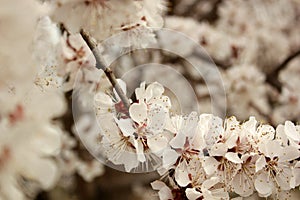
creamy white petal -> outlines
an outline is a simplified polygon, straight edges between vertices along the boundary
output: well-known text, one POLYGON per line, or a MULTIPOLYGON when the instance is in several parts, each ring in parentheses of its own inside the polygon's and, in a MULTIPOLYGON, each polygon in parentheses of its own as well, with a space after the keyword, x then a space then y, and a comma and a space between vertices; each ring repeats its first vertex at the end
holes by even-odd
POLYGON ((206 157, 208 158, 204 158, 203 162, 203 166, 205 171, 208 175, 216 174, 218 170, 218 168, 217 170, 219 164, 220 164, 215 158, 211 157, 206 157))
POLYGON ((300 141, 300 132, 297 131, 294 124, 292 122, 288 121, 285 122, 284 130, 287 136, 293 140, 298 141, 300 141))
POLYGON ((117 120, 119 119, 115 119, 116 122, 122 133, 125 137, 132 136, 133 136, 136 131, 134 127, 133 128, 133 123, 131 119, 123 119, 117 120))
POLYGON ((184 160, 183 162, 182 162, 176 167, 175 172, 175 179, 178 185, 182 187, 185 187, 186 186, 191 182, 188 175, 187 164, 184 160))
POLYGON ((201 194, 203 193, 198 192, 195 188, 187 188, 185 191, 185 193, 188 199, 191 200, 196 200, 203 195, 201 194))
POLYGON ((152 152, 156 153, 160 152, 166 148, 168 144, 168 141, 166 137, 165 138, 163 134, 159 134, 148 138, 147 143, 152 152))
POLYGON ((225 154, 225 157, 230 161, 237 164, 242 163, 244 162, 239 158, 237 153, 231 152, 229 152, 225 154))
POLYGON ((179 133, 181 132, 177 133, 175 137, 171 140, 169 144, 174 148, 179 149, 183 148, 184 145, 186 141, 186 135, 183 133, 179 133))
POLYGON ((176 160, 178 159, 179 155, 175 150, 171 149, 168 149, 164 151, 163 154, 163 167, 166 168, 167 168, 172 165, 175 164, 176 160))
POLYGON ((255 188, 261 197, 267 197, 271 195, 272 194, 273 186, 274 188, 272 181, 269 176, 265 173, 260 173, 256 178, 254 183, 255 187, 255 188))
POLYGON ((226 144, 224 143, 218 143, 214 145, 211 148, 210 152, 209 152, 211 156, 224 156, 228 149, 226 144))
POLYGON ((143 102, 139 102, 141 103, 135 103, 130 106, 129 110, 130 116, 132 119, 133 120, 139 124, 141 124, 146 120, 147 116, 147 105, 143 102))
POLYGON ((256 172, 257 172, 263 169, 266 165, 267 164, 266 161, 265 157, 262 155, 257 159, 255 166, 255 168, 256 172))
POLYGON ((168 115, 168 111, 164 107, 160 105, 155 104, 150 106, 150 109, 148 113, 148 124, 147 128, 151 131, 157 134, 158 133, 162 132, 165 127, 165 126, 167 119, 168 115))

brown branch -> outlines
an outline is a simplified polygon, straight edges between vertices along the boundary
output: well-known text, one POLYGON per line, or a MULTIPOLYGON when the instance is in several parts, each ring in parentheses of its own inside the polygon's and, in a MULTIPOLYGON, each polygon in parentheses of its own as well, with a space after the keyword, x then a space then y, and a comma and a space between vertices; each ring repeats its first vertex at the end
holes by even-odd
POLYGON ((268 74, 267 73, 266 82, 268 83, 272 86, 279 92, 283 91, 282 90, 282 84, 279 80, 279 75, 282 70, 284 70, 291 61, 298 56, 300 56, 300 48, 299 50, 293 53, 289 56, 280 64, 276 67, 274 71, 268 74))
POLYGON ((80 33, 82 37, 85 41, 92 52, 96 60, 96 68, 101 69, 102 69, 109 80, 116 91, 125 107, 126 107, 127 111, 129 110, 130 104, 129 100, 117 81, 115 76, 112 70, 104 65, 101 59, 101 54, 98 48, 97 47, 97 43, 90 37, 88 33, 83 30, 81 30, 80 33))

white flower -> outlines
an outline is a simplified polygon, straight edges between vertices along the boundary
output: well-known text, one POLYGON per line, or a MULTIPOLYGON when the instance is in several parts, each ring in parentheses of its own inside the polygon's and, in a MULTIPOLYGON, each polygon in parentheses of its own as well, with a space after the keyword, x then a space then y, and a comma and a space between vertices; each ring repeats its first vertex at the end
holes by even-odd
POLYGON ((188 161, 184 160, 183 162, 179 163, 177 167, 175 169, 175 179, 178 185, 182 187, 186 187, 189 184, 193 185, 191 186, 197 188, 201 187, 202 184, 205 179, 207 178, 202 166, 200 158, 196 156, 192 156, 190 160, 188 161))
POLYGON ((202 188, 203 194, 203 198, 206 200, 211 200, 209 199, 216 200, 220 199, 229 200, 229 195, 227 191, 223 188, 219 188, 215 186, 219 183, 219 179, 216 177, 212 177, 203 182, 202 188))
POLYGON ((257 155, 245 154, 246 155, 242 155, 241 159, 243 162, 241 167, 237 173, 233 178, 230 184, 232 188, 233 191, 243 197, 247 197, 251 195, 255 190, 254 185, 255 165, 257 159, 257 155))
MULTIPOLYGON (((103 118, 117 116, 120 118, 127 115, 128 113, 124 105, 116 91, 113 88, 113 92, 108 92, 108 89, 104 87, 104 88, 96 93, 94 97, 94 107, 98 120, 102 119, 103 118)), ((122 90, 125 95, 127 91, 126 87, 126 83, 120 79, 117 79, 117 81, 122 90)))
POLYGON ((224 188, 228 190, 229 188, 230 190, 230 183, 232 180, 236 175, 241 168, 241 164, 242 162, 240 158, 236 157, 231 158, 227 153, 226 157, 219 156, 215 157, 205 157, 203 161, 203 165, 204 169, 207 174, 207 175, 217 177, 219 178, 219 182, 224 184, 224 188))
POLYGON ((255 118, 254 117, 250 117, 248 121, 247 121, 242 125, 244 129, 244 133, 250 143, 251 146, 252 144, 251 148, 257 149, 257 148, 259 144, 268 142, 274 139, 275 137, 275 130, 271 125, 263 124, 258 125, 258 124, 255 118))
POLYGON ((276 139, 280 140, 284 146, 289 145, 297 148, 300 149, 300 127, 299 125, 295 125, 291 122, 290 121, 286 121, 284 125, 279 125, 276 130, 276 139))
POLYGON ((186 187, 185 192, 186 195, 189 200, 194 200, 202 197, 205 199, 219 199, 221 198, 228 199, 228 193, 221 187, 215 186, 221 181, 215 177, 211 177, 207 176, 202 166, 201 160, 198 156, 194 156, 188 161, 185 160, 178 165, 175 170, 175 179, 178 185, 183 188, 186 187))
POLYGON ((71 35, 64 34, 61 38, 57 50, 58 63, 57 64, 57 75, 64 78, 63 86, 63 90, 68 91, 74 89, 74 85, 75 81, 79 82, 82 84, 86 84, 90 81, 100 80, 101 75, 96 71, 100 71, 95 68, 95 59, 91 51, 87 45, 79 34, 71 35))
POLYGON ((199 118, 198 128, 198 132, 199 130, 201 136, 205 142, 204 146, 201 148, 207 148, 205 149, 210 150, 212 146, 212 145, 216 143, 220 137, 220 136, 224 131, 223 126, 223 122, 221 118, 214 116, 211 114, 201 114, 199 118))
POLYGON ((167 168, 174 164, 179 160, 179 162, 189 160, 194 155, 199 155, 201 150, 200 146, 204 143, 202 138, 200 136, 197 128, 198 122, 198 118, 197 113, 193 112, 187 116, 172 116, 170 122, 166 128, 175 135, 169 143, 170 147, 166 149, 163 154, 163 168, 167 168))
MULTIPOLYGON (((128 112, 124 106, 117 93, 114 90, 114 100, 110 96, 105 94, 102 92, 98 92, 95 97, 95 103, 97 119, 100 126, 102 138, 101 143, 105 152, 106 157, 116 165, 124 165, 126 171, 130 171, 140 165, 144 165, 149 170, 153 167, 157 167, 161 160, 154 154, 159 154, 166 146, 168 142, 169 133, 164 130, 166 121, 168 119, 169 109, 171 106, 170 101, 167 97, 163 95, 164 89, 159 83, 152 83, 145 89, 145 83, 142 83, 140 88, 136 88, 136 96, 137 102, 131 105, 128 112), (131 118, 127 115, 129 114, 131 118)), ((120 80, 119 82, 125 94, 126 92, 126 84, 120 80)))
POLYGON ((158 153, 166 147, 168 142, 168 133, 164 131, 168 117, 169 109, 171 106, 169 98, 163 95, 164 89, 160 84, 156 83, 152 83, 145 89, 145 83, 142 83, 140 88, 136 88, 136 98, 138 102, 131 105, 129 109, 129 113, 131 118, 123 119, 116 119, 118 126, 122 132, 125 137, 129 137, 133 141, 132 145, 136 148, 138 154, 138 158, 140 162, 145 162, 144 149, 149 148, 151 152, 158 153))
POLYGON ((282 147, 279 142, 275 140, 276 141, 270 141, 263 143, 259 144, 259 150, 263 153, 260 157, 256 162, 256 172, 259 172, 255 178, 254 185, 260 196, 265 197, 269 196, 275 191, 276 194, 279 191, 286 190, 290 190, 291 186, 290 182, 292 177, 292 170, 290 161, 297 159, 300 155, 300 151, 296 148, 291 146, 282 147))

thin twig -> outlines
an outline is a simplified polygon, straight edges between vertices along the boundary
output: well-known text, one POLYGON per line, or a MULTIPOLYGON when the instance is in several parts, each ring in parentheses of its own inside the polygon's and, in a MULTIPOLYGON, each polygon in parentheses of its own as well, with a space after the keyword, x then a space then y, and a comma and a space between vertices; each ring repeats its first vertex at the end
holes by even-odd
POLYGON ((67 29, 63 23, 59 23, 58 26, 60 30, 62 35, 65 33, 66 33, 68 37, 70 35, 70 33, 67 29))
POLYGON ((97 47, 97 43, 90 37, 88 33, 83 30, 81 30, 80 33, 82 37, 85 41, 89 47, 93 54, 96 60, 96 66, 98 69, 102 69, 114 88, 119 96, 124 105, 128 112, 130 105, 130 103, 126 95, 122 89, 117 81, 115 76, 113 72, 110 68, 105 66, 101 60, 101 54, 98 48, 97 47))
POLYGON ((295 52, 289 56, 280 64, 276 67, 274 71, 267 75, 266 80, 267 84, 268 83, 276 89, 277 89, 278 92, 281 92, 282 88, 282 85, 280 81, 279 80, 279 75, 282 70, 284 70, 291 61, 298 56, 300 56, 300 48, 299 50, 295 52))

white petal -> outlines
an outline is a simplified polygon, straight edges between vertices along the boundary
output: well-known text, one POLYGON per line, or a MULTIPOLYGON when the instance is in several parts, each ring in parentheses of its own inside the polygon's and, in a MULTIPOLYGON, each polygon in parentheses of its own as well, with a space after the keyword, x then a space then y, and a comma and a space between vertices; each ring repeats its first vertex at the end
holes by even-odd
POLYGON ((147 95, 146 101, 149 101, 151 97, 152 98, 156 98, 159 97, 163 94, 164 90, 164 87, 160 84, 156 82, 155 82, 151 84, 147 87, 146 92, 146 94, 150 94, 152 95, 147 95))
POLYGON ((196 129, 194 134, 193 137, 189 139, 190 145, 193 149, 200 150, 204 149, 205 147, 206 149, 206 142, 202 136, 201 132, 199 130, 197 126, 197 129, 196 129))
POLYGON ((233 188, 234 192, 244 197, 250 196, 254 191, 254 187, 252 178, 248 176, 242 172, 243 173, 239 173, 233 177, 233 179, 231 183, 231 185, 233 188))
POLYGON ((300 184, 300 161, 298 161, 295 165, 293 169, 293 177, 291 179, 291 188, 294 188, 299 186, 300 184))
POLYGON ((264 144, 266 148, 266 150, 265 155, 271 158, 278 157, 281 155, 282 151, 282 147, 280 146, 280 142, 276 140, 271 140, 273 141, 268 141, 264 143, 264 144))
POLYGON ((149 138, 148 137, 147 143, 152 152, 156 153, 160 152, 167 147, 168 143, 168 142, 167 138, 162 135, 163 134, 160 134, 153 136, 149 138))
POLYGON ((140 124, 141 124, 146 120, 147 116, 147 105, 143 102, 139 102, 141 103, 135 103, 130 106, 129 111, 129 112, 131 119, 140 124))
POLYGON ((237 140, 239 136, 238 135, 233 133, 234 134, 231 134, 229 138, 226 140, 226 144, 228 149, 231 149, 237 145, 237 140))
POLYGON ((288 141, 287 136, 284 130, 284 126, 280 124, 280 125, 277 126, 276 131, 276 140, 280 141, 282 145, 285 145, 283 146, 287 145, 288 141))
POLYGON ((125 137, 132 136, 133 136, 133 135, 136 131, 137 130, 133 127, 133 123, 131 119, 119 119, 121 120, 115 119, 116 122, 122 133, 125 137))
POLYGON ((120 161, 121 161, 123 165, 124 163, 125 170, 126 172, 130 172, 132 169, 136 168, 139 164, 139 162, 136 156, 137 155, 131 152, 128 152, 128 154, 123 154, 122 159, 120 157, 120 161))
POLYGON ((193 137, 195 128, 197 127, 198 122, 199 118, 196 112, 191 112, 193 113, 190 113, 188 117, 184 121, 184 127, 182 127, 183 131, 185 132, 187 136, 192 137, 193 137))
POLYGON ((288 147, 280 148, 281 150, 282 148, 281 155, 279 157, 279 162, 286 161, 290 161, 295 160, 300 157, 300 152, 296 147, 290 146, 286 146, 288 147))
POLYGON ((288 121, 287 122, 286 120, 284 129, 286 134, 289 138, 290 138, 295 141, 300 141, 300 132, 297 132, 297 131, 294 124, 292 122, 288 121))
POLYGON ((157 180, 151 183, 151 187, 155 190, 159 190, 167 185, 163 182, 158 180, 157 180))
MULTIPOLYGON (((113 149, 108 149, 107 154, 109 161, 117 165, 119 165, 123 164, 126 172, 130 172, 133 169, 137 167, 138 167, 139 162, 137 158, 137 154, 135 152, 125 151, 127 150, 113 149)), ((109 145, 110 147, 110 144, 109 145)))
POLYGON ((188 199, 191 200, 195 200, 202 196, 202 193, 201 193, 195 190, 197 189, 193 188, 187 188, 185 191, 185 193, 188 199))
POLYGON ((256 178, 254 183, 255 187, 255 188, 261 197, 267 197, 272 194, 273 185, 272 180, 268 177, 266 173, 260 173, 256 178))
POLYGON ((242 125, 244 129, 249 131, 250 135, 253 135, 254 134, 256 130, 257 122, 255 118, 256 117, 250 117, 249 120, 244 123, 242 124, 244 125, 242 125))
POLYGON ((168 117, 168 113, 166 109, 162 106, 160 105, 156 105, 156 104, 151 106, 149 111, 148 118, 149 122, 148 123, 147 129, 151 131, 151 132, 158 133, 162 132, 165 127, 167 118, 168 117))
POLYGON ((225 154, 225 157, 230 161, 237 164, 242 163, 244 162, 239 158, 237 153, 231 152, 229 152, 225 154))
POLYGON ((202 185, 202 188, 209 189, 218 183, 220 182, 218 181, 220 181, 218 177, 211 177, 211 178, 204 181, 202 185))
POLYGON ((157 181, 152 182, 151 185, 154 190, 159 190, 158 195, 159 193, 159 199, 162 200, 168 200, 173 199, 172 191, 171 190, 164 182, 156 180, 157 181))
POLYGON ((179 133, 170 141, 170 145, 174 148, 178 149, 182 149, 183 148, 186 141, 186 135, 182 133, 179 133))
POLYGON ((160 200, 168 200, 173 199, 173 197, 171 189, 167 187, 163 187, 158 193, 160 200))
POLYGON ((257 172, 263 169, 266 165, 267 164, 266 161, 265 157, 262 155, 257 159, 255 166, 255 168, 256 172, 257 172))
POLYGON ((168 149, 164 151, 163 154, 163 167, 165 168, 169 168, 169 166, 173 165, 173 163, 174 165, 177 159, 178 159, 179 155, 175 150, 171 149, 168 149))
POLYGON ((175 172, 175 179, 176 181, 179 186, 183 187, 187 186, 190 182, 190 180, 188 174, 187 168, 187 164, 184 160, 184 162, 182 162, 176 167, 175 172))
POLYGON ((257 129, 257 135, 259 139, 263 141, 264 140, 273 140, 275 136, 275 130, 272 126, 268 125, 260 125, 257 129))
POLYGON ((224 143, 216 143, 218 144, 213 145, 209 153, 210 153, 211 156, 224 156, 228 149, 226 144, 224 143))
POLYGON ((224 131, 223 126, 223 122, 221 118, 213 116, 214 115, 208 114, 201 114, 199 119, 198 128, 198 129, 201 133, 208 146, 210 146, 216 143, 216 142, 219 138, 220 134, 222 134, 224 131))
POLYGON ((203 166, 205 171, 208 175, 216 174, 218 170, 219 169, 217 169, 220 163, 214 158, 212 157, 206 157, 208 158, 204 158, 203 162, 203 166))
POLYGON ((291 181, 293 174, 292 176, 292 171, 291 167, 287 166, 286 167, 286 163, 283 164, 279 163, 278 165, 278 169, 280 169, 280 173, 279 171, 276 175, 276 184, 278 184, 280 186, 281 190, 289 190, 291 189, 290 185, 290 181, 291 181))
POLYGON ((143 81, 140 85, 140 87, 135 89, 135 93, 137 100, 144 100, 142 99, 146 98, 146 92, 145 87, 146 83, 144 82, 143 81))

